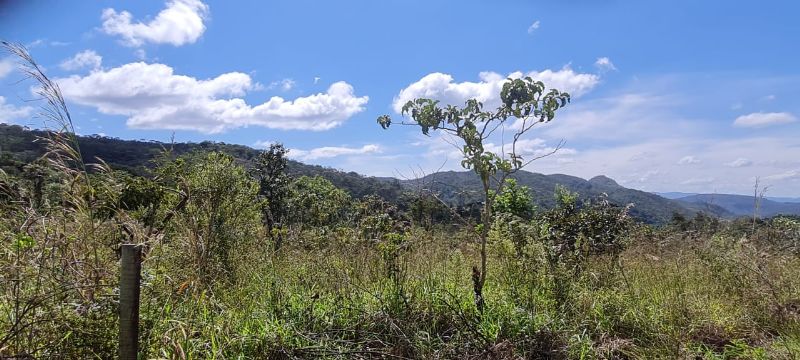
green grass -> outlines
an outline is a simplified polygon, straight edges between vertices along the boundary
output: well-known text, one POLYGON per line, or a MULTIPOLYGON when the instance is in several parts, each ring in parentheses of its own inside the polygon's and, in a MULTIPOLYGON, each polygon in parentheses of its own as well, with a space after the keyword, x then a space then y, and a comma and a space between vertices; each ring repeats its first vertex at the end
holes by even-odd
POLYGON ((493 244, 485 313, 478 315, 473 306, 469 268, 476 260, 474 247, 445 233, 413 233, 410 249, 398 258, 400 273, 393 282, 379 250, 369 244, 336 239, 323 248, 288 247, 256 264, 241 264, 237 283, 202 290, 190 287, 180 293, 167 279, 172 268, 151 269, 157 260, 151 257, 144 266, 157 274, 143 293, 146 303, 144 317, 150 333, 145 340, 149 357, 178 358, 465 358, 698 358, 716 359, 795 358, 798 354, 800 331, 797 312, 779 310, 800 296, 800 260, 761 254, 760 261, 772 284, 760 280, 761 274, 742 269, 742 262, 750 260, 748 247, 736 245, 733 250, 725 250, 719 239, 698 242, 705 248, 676 243, 662 248, 643 241, 622 253, 622 268, 610 268, 604 259, 594 259, 583 276, 570 280, 568 301, 560 306, 553 296, 554 276, 535 258, 517 258, 498 244, 493 244))

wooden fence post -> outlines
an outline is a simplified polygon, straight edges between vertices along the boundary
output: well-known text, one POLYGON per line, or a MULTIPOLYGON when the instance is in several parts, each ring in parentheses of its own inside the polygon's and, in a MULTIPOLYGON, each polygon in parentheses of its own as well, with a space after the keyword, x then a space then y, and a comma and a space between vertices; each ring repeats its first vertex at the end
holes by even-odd
POLYGON ((121 248, 120 275, 120 285, 119 290, 120 299, 119 306, 119 359, 124 360, 136 360, 138 351, 139 306, 141 271, 141 247, 134 244, 123 244, 121 248))

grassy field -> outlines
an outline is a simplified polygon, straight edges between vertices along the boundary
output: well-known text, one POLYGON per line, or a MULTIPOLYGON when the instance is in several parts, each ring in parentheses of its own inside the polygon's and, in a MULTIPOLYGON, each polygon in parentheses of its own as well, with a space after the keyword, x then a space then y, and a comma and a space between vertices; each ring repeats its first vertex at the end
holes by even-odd
MULTIPOLYGON (((363 240, 349 227, 324 232, 305 230, 287 233, 284 247, 275 252, 266 241, 255 241, 233 252, 230 276, 207 283, 199 281, 197 270, 187 266, 179 245, 163 242, 151 247, 143 264, 142 315, 142 341, 144 358, 457 358, 512 359, 517 358, 622 359, 629 358, 792 359, 800 356, 800 258, 792 253, 775 253, 764 241, 732 236, 723 229, 712 233, 665 229, 657 231, 637 229, 626 236, 627 247, 617 258, 592 256, 579 274, 548 266, 543 245, 531 242, 519 250, 507 239, 494 235, 490 244, 490 273, 485 292, 487 308, 480 314, 474 306, 469 269, 477 260, 474 232, 413 229, 388 241, 363 240)), ((116 350, 114 287, 115 266, 113 253, 101 254, 105 275, 91 296, 76 286, 64 287, 55 268, 30 269, 18 260, 39 261, 49 251, 33 244, 23 249, 6 227, 3 245, 2 334, 15 332, 0 351, 5 356, 27 354, 34 357, 86 358, 112 358, 116 350), (14 314, 21 314, 18 304, 36 306, 23 322, 26 327, 14 330, 14 314), (26 272, 30 277, 15 283, 9 274, 21 279, 26 272), (63 286, 64 294, 52 294, 63 286)))

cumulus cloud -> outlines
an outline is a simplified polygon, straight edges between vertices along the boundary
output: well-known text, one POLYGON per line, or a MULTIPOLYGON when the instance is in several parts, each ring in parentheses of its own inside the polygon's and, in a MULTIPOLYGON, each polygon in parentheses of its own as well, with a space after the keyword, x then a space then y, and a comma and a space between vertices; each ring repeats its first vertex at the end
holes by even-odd
POLYGON ((768 113, 758 112, 737 117, 733 124, 736 127, 758 128, 782 124, 791 123, 797 121, 796 117, 790 113, 786 112, 772 112, 768 113))
POLYGON ((325 147, 315 148, 310 150, 292 149, 289 150, 288 156, 297 160, 308 161, 326 158, 331 158, 348 155, 361 155, 381 152, 380 146, 376 144, 368 144, 359 148, 347 147, 325 147))
POLYGON ((752 161, 746 158, 737 158, 737 159, 730 162, 725 163, 724 165, 728 167, 731 167, 735 168, 751 166, 753 163, 752 161))
POLYGON ((565 67, 560 70, 533 71, 526 73, 514 72, 505 76, 495 72, 480 72, 478 82, 454 82, 452 75, 437 72, 429 74, 400 91, 393 101, 393 108, 398 114, 405 103, 413 99, 423 97, 439 100, 444 104, 463 105, 466 100, 474 98, 483 103, 488 108, 494 108, 500 105, 499 95, 503 84, 510 78, 518 78, 526 76, 544 82, 547 87, 569 92, 574 97, 579 97, 594 88, 599 82, 599 75, 584 73, 577 73, 569 67, 565 67))
POLYGON ((139 22, 132 22, 133 17, 131 13, 124 11, 119 12, 111 8, 105 9, 102 14, 102 31, 110 35, 120 36, 125 46, 137 47, 146 43, 163 44, 169 44, 177 46, 196 42, 204 32, 206 28, 204 21, 207 17, 209 10, 208 6, 199 0, 171 0, 166 3, 166 8, 159 12, 156 17, 147 23, 139 22))
POLYGON ((528 34, 533 34, 540 26, 540 22, 541 21, 537 20, 529 26, 527 30, 528 34))
POLYGON ((682 158, 678 161, 679 166, 680 165, 682 165, 697 164, 701 161, 693 156, 686 156, 682 158))
POLYGON ((601 57, 596 60, 595 65, 599 70, 605 72, 614 70, 618 70, 608 57, 601 57))
POLYGON ((102 61, 102 57, 92 50, 85 50, 76 54, 72 57, 63 61, 59 66, 63 69, 68 71, 72 71, 84 68, 95 69, 100 68, 102 61))
POLYGON ((247 104, 241 97, 256 87, 249 75, 238 72, 225 73, 214 78, 204 80, 177 74, 168 65, 137 62, 110 69, 95 71, 85 76, 75 75, 57 80, 67 100, 80 104, 95 107, 100 113, 128 116, 127 125, 132 128, 149 129, 193 130, 208 133, 215 133, 235 128, 253 125, 286 130, 328 130, 341 124, 356 113, 363 111, 369 97, 355 97, 353 87, 345 82, 333 83, 325 92, 289 100, 275 96, 258 105, 247 104))
POLYGON ((7 104, 4 96, 0 96, 0 123, 11 123, 13 120, 25 118, 29 117, 33 114, 34 110, 33 108, 28 106, 18 107, 12 104, 7 104))

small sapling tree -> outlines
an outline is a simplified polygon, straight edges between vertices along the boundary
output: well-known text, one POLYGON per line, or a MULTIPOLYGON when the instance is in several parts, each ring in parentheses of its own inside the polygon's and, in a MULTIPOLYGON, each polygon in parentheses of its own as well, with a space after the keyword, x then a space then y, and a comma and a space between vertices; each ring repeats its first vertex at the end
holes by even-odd
MULTIPOLYGON (((495 111, 484 111, 483 104, 475 99, 467 100, 463 108, 451 105, 440 106, 439 101, 425 98, 417 98, 406 103, 400 112, 403 117, 410 116, 412 122, 400 124, 419 126, 423 134, 428 135, 431 130, 437 130, 454 136, 461 140, 462 166, 467 169, 472 169, 481 179, 484 203, 481 213, 481 224, 478 228, 480 236, 480 268, 473 266, 473 278, 476 307, 482 312, 484 305, 483 289, 486 281, 487 265, 486 244, 492 221, 492 212, 494 199, 503 189, 507 177, 535 160, 553 153, 559 149, 561 144, 547 154, 524 158, 517 148, 517 144, 536 124, 548 122, 554 118, 556 111, 565 106, 570 100, 569 94, 555 89, 546 90, 544 83, 525 76, 525 78, 509 79, 503 84, 500 95, 501 104, 495 111), (498 154, 487 149, 484 144, 498 128, 513 132, 510 145, 502 146, 510 152, 498 154), (512 120, 515 124, 507 124, 512 120)), ((393 123, 390 115, 382 115, 376 120, 385 130, 393 123)))

